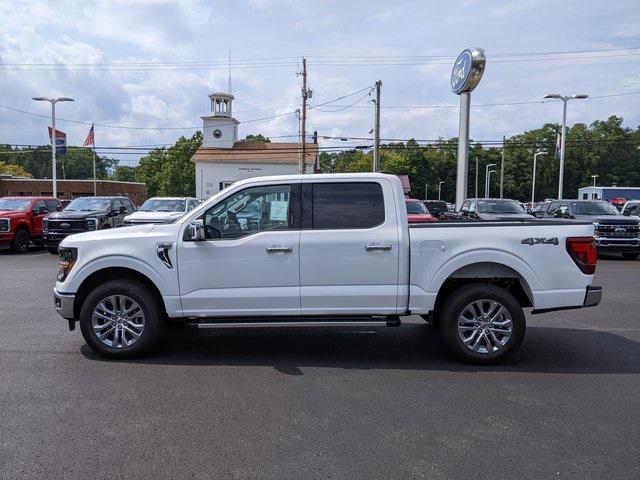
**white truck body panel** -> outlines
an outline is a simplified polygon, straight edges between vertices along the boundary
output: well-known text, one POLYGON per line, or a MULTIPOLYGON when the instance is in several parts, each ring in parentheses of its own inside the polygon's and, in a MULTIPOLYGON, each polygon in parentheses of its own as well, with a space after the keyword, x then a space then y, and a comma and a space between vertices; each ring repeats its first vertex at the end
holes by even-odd
POLYGON ((479 264, 486 272, 498 265, 498 278, 507 269, 519 278, 535 310, 581 306, 593 277, 582 273, 565 250, 565 239, 570 236, 593 236, 593 225, 550 222, 513 223, 437 224, 408 227, 402 187, 396 176, 380 174, 335 174, 331 175, 300 175, 254 178, 238 182, 200 205, 172 224, 131 227, 68 236, 60 246, 78 248, 77 262, 64 282, 56 282, 56 292, 73 295, 91 274, 106 268, 128 268, 146 276, 159 290, 169 317, 201 317, 307 315, 391 315, 407 313, 427 313, 433 309, 437 295, 445 281, 457 273, 472 276, 479 264), (317 182, 359 182, 379 182, 384 194, 385 223, 368 229, 266 231, 232 240, 184 241, 184 233, 189 224, 223 199, 249 186, 317 182), (522 240, 531 237, 558 238, 558 244, 523 244, 522 240), (158 256, 158 244, 171 244, 167 251, 172 267, 166 266, 158 256), (265 248, 274 246, 291 247, 291 253, 269 254, 265 248), (391 246, 385 250, 366 250, 371 246, 391 246))

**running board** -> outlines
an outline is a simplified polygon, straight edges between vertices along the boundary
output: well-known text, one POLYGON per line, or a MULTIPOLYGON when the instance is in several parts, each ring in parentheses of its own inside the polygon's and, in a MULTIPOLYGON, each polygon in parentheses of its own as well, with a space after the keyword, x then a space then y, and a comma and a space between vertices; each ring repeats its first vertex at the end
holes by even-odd
POLYGON ((189 326, 200 329, 221 328, 279 328, 302 327, 308 328, 313 327, 391 327, 400 326, 400 319, 391 317, 378 320, 369 319, 367 320, 323 320, 311 321, 307 320, 263 321, 195 321, 187 323, 189 326))

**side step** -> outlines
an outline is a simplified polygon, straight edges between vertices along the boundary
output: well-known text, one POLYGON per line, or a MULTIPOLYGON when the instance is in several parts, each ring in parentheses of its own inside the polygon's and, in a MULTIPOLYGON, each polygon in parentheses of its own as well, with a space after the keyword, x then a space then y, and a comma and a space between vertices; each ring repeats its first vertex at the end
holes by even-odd
POLYGON ((378 317, 379 320, 372 317, 365 317, 361 319, 347 318, 337 318, 328 320, 326 316, 322 319, 314 320, 306 318, 302 318, 298 320, 293 319, 260 321, 252 320, 211 320, 211 319, 192 321, 188 322, 189 326, 200 329, 221 328, 279 328, 302 327, 308 328, 313 327, 377 327, 381 326, 388 327, 395 327, 400 326, 400 321, 398 317, 378 317))

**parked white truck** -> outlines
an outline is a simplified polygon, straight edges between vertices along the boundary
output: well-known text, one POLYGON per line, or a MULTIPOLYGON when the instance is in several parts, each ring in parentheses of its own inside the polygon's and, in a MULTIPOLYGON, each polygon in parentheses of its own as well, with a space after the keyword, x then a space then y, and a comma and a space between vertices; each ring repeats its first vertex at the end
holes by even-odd
POLYGON ((170 224, 140 226, 78 234, 65 238, 60 246, 60 266, 54 293, 56 309, 73 330, 78 321, 87 344, 105 357, 122 358, 144 354, 157 344, 165 322, 181 320, 200 328, 263 327, 290 327, 399 325, 401 316, 418 314, 438 325, 446 343, 460 359, 481 364, 493 363, 513 353, 526 334, 523 308, 532 307, 534 313, 598 305, 603 289, 591 285, 597 259, 591 223, 531 220, 465 223, 408 224, 402 185, 396 176, 380 174, 335 174, 252 178, 234 184, 170 224))

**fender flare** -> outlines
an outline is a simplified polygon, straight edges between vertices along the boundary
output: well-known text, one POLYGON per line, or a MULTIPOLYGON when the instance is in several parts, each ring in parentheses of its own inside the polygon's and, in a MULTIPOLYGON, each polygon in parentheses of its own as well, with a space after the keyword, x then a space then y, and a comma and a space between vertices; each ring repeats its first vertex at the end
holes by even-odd
POLYGON ((530 291, 538 290, 539 280, 535 272, 528 263, 512 253, 503 250, 491 249, 479 249, 467 251, 457 255, 449 260, 438 269, 433 276, 432 283, 433 292, 439 292, 445 281, 454 273, 461 268, 474 264, 481 263, 493 263, 503 265, 509 267, 520 275, 525 283, 524 287, 530 291))
POLYGON ((107 257, 98 257, 81 266, 80 268, 74 275, 67 287, 70 292, 77 292, 86 279, 93 274, 101 270, 112 268, 125 268, 133 270, 148 278, 155 285, 162 296, 171 295, 170 291, 170 287, 164 277, 152 266, 136 258, 124 255, 110 255, 107 257))

